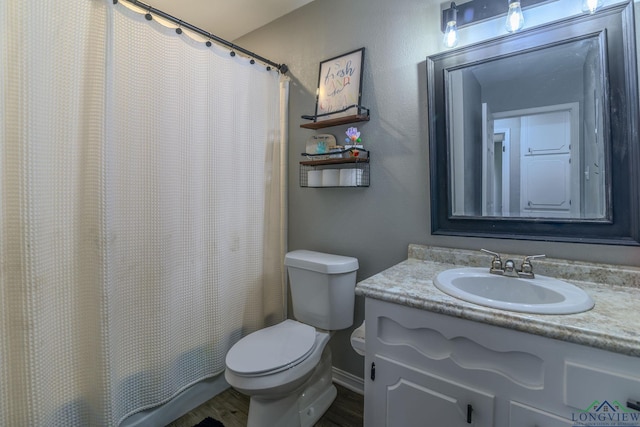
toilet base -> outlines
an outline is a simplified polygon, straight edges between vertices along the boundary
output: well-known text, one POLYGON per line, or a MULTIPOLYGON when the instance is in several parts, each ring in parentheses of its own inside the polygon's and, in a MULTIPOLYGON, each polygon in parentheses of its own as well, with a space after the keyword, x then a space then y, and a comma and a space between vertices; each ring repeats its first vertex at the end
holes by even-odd
POLYGON ((331 353, 328 345, 324 350, 321 358, 313 373, 305 383, 289 395, 276 399, 270 399, 263 396, 251 396, 250 403, 247 427, 312 427, 326 411, 335 399, 337 391, 332 382, 332 374, 331 353))
POLYGON ((314 402, 299 412, 300 426, 303 427, 311 427, 318 421, 331 405, 337 396, 337 388, 332 384, 321 393, 314 402))

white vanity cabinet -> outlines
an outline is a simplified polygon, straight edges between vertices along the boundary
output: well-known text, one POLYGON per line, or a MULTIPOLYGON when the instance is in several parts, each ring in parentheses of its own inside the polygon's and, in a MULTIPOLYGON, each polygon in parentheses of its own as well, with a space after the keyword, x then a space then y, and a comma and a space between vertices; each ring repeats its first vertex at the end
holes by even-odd
POLYGON ((589 416, 612 416, 626 419, 629 425, 640 425, 640 414, 625 407, 627 400, 640 401, 640 358, 625 355, 469 320, 446 314, 442 314, 366 297, 365 380, 365 427, 390 426, 406 427, 417 426, 450 427, 464 426, 529 427, 546 427, 588 425, 589 416), (637 424, 632 424, 633 416, 637 416, 637 424))

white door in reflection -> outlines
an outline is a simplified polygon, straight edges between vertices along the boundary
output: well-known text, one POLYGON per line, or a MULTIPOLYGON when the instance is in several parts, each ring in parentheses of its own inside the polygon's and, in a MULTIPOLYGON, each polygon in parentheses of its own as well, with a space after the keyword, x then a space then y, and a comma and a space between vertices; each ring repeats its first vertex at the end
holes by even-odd
POLYGON ((482 126, 483 148, 483 170, 485 171, 482 175, 482 210, 482 216, 495 216, 501 214, 498 210, 498 205, 501 205, 500 200, 496 200, 497 193, 496 189, 502 181, 502 176, 497 174, 502 165, 497 165, 494 138, 494 119, 487 103, 482 103, 482 126))
POLYGON ((504 139, 503 135, 508 132, 515 138, 512 142, 517 144, 518 150, 510 154, 506 144, 491 144, 491 150, 502 148, 502 156, 487 152, 487 161, 493 157, 496 161, 486 168, 484 176, 494 178, 483 187, 494 195, 485 197, 483 205, 488 212, 510 212, 509 216, 558 218, 580 217, 580 161, 578 136, 578 103, 571 103, 495 114, 493 127, 502 129, 495 136, 495 140, 504 139), (504 189, 500 183, 511 182, 511 188, 506 189, 509 195, 504 195, 504 189))
POLYGON ((572 134, 577 133, 572 129, 571 110, 562 110, 552 112, 536 114, 522 117, 521 184, 521 216, 568 218, 579 214, 580 201, 579 162, 578 143, 572 144, 572 134))

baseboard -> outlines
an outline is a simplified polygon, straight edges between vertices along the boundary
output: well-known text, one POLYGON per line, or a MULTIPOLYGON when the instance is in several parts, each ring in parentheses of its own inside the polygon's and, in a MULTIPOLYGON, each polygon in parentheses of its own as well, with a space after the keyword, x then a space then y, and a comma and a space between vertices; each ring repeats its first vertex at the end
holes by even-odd
POLYGON ((348 372, 342 370, 332 366, 332 378, 334 382, 354 392, 359 394, 364 395, 364 381, 363 379, 348 372))

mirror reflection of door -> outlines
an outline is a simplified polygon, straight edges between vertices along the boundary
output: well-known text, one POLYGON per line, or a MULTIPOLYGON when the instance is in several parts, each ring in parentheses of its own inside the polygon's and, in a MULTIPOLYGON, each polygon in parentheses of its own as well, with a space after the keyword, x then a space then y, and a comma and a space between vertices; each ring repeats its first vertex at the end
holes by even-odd
POLYGON ((496 214, 502 216, 510 216, 510 196, 511 192, 510 177, 510 158, 511 142, 510 129, 495 128, 493 137, 494 149, 494 159, 496 174, 496 182, 493 189, 496 201, 496 214))
POLYGON ((496 188, 501 180, 496 174, 496 159, 494 139, 494 119, 487 103, 482 103, 482 123, 483 157, 482 192, 482 216, 493 216, 498 215, 496 203, 496 188))
POLYGON ((579 132, 578 126, 579 108, 577 103, 567 104, 500 113, 493 115, 495 123, 486 125, 487 128, 495 126, 501 129, 500 133, 494 132, 493 140, 501 140, 499 147, 495 141, 487 152, 487 157, 492 156, 493 162, 488 161, 483 176, 488 178, 486 200, 495 204, 499 195, 498 208, 483 214, 493 215, 533 217, 568 218, 579 216, 580 202, 580 158, 578 138, 579 132), (511 144, 503 144, 504 134, 517 135, 518 153, 514 156, 505 156, 511 144), (513 184, 506 192, 504 188, 505 183, 513 184), (502 150, 500 157, 494 153, 496 149, 502 150))
POLYGON ((579 214, 580 199, 579 164, 578 142, 572 144, 572 135, 578 133, 571 129, 570 110, 562 110, 554 112, 544 113, 522 117, 524 132, 522 136, 521 167, 521 216, 536 216, 569 218, 579 214))
POLYGON ((484 102, 482 106, 483 146, 483 162, 482 187, 482 216, 511 216, 510 200, 511 196, 510 155, 511 130, 507 128, 495 128, 495 121, 488 105, 484 102))

